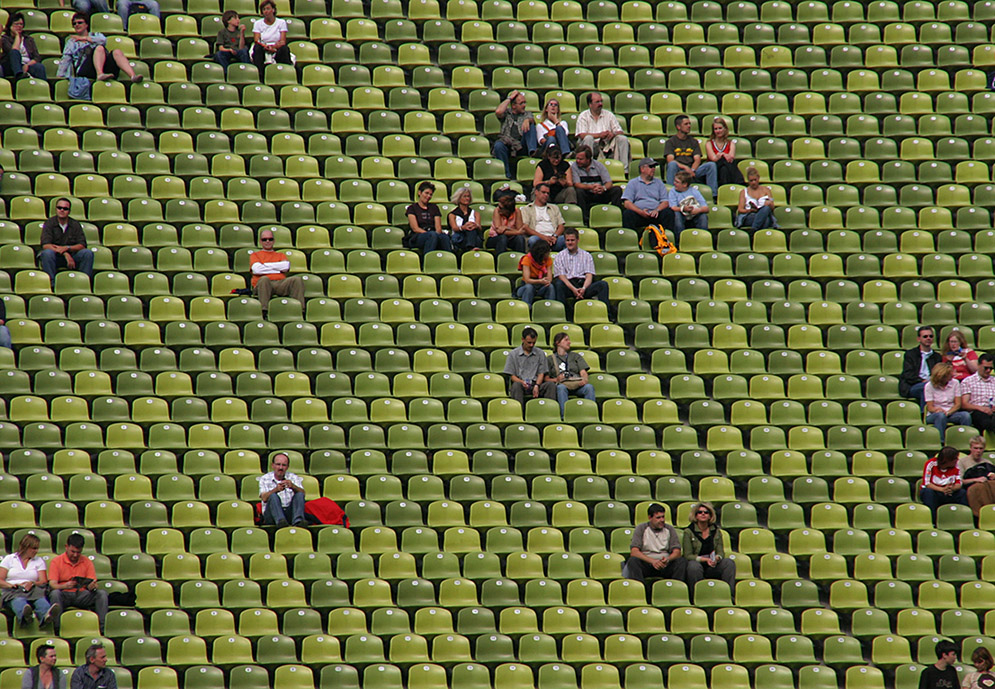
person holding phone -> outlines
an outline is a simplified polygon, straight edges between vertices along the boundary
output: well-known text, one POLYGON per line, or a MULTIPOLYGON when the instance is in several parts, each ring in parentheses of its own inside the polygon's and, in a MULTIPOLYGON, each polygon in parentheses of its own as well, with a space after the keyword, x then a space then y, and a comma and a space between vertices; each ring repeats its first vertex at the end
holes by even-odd
POLYGON ((53 605, 59 605, 63 609, 73 608, 91 610, 96 613, 102 635, 108 608, 108 595, 106 591, 99 588, 94 565, 90 559, 82 554, 85 543, 84 535, 77 533, 72 533, 67 536, 64 553, 52 559, 49 565, 49 597, 53 605))

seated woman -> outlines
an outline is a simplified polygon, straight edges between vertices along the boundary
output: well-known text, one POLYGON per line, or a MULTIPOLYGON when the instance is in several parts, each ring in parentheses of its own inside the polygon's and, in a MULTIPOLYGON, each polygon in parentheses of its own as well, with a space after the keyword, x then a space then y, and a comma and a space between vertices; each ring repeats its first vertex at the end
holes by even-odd
POLYGON ((550 188, 549 201, 555 203, 562 203, 577 204, 576 191, 573 186, 573 178, 570 164, 563 160, 563 154, 556 144, 552 144, 545 149, 544 156, 536 168, 533 181, 534 188, 541 183, 547 183, 550 188))
POLYGON ((760 176, 756 168, 750 167, 747 171, 747 187, 741 191, 735 222, 736 227, 752 229, 754 231, 778 227, 774 215, 774 202, 771 191, 768 187, 760 185, 760 176))
POLYGON ((706 152, 707 160, 716 164, 718 186, 728 184, 743 184, 743 176, 735 162, 736 144, 728 138, 728 125, 723 117, 714 117, 712 124, 712 136, 706 144, 706 152))
POLYGON ((260 6, 262 17, 254 23, 252 31, 254 41, 251 52, 251 58, 261 76, 266 63, 273 62, 289 65, 293 65, 293 57, 287 43, 288 26, 286 21, 276 17, 276 4, 271 0, 263 0, 260 6))
POLYGON ((418 188, 418 201, 408 206, 406 212, 409 222, 410 231, 406 238, 410 247, 418 249, 425 253, 438 250, 447 251, 452 251, 450 236, 443 231, 441 223, 441 213, 437 205, 430 202, 435 190, 435 186, 428 182, 422 182, 418 188))
POLYGON ((726 582, 731 588, 735 587, 735 563, 726 557, 725 544, 729 536, 716 525, 717 518, 713 505, 708 502, 702 502, 692 507, 690 524, 684 530, 681 549, 682 555, 688 560, 687 575, 688 586, 693 589, 694 585, 703 578, 720 579, 726 582))
POLYGON ((960 504, 968 507, 967 492, 963 485, 961 471, 958 465, 958 451, 954 447, 945 446, 940 451, 937 456, 928 460, 925 464, 919 496, 922 502, 930 508, 935 519, 939 507, 948 504, 960 504))
POLYGON ((77 12, 71 17, 75 34, 67 37, 62 57, 60 61, 57 76, 93 80, 109 80, 122 71, 135 83, 142 82, 143 76, 135 73, 128 59, 119 48, 108 52, 105 47, 107 41, 106 36, 98 32, 90 33, 87 15, 77 12))
POLYGON ((48 581, 45 561, 37 555, 40 544, 39 538, 33 534, 25 534, 20 541, 17 552, 9 555, 0 560, 0 602, 11 609, 22 624, 27 624, 31 621, 32 615, 36 615, 41 625, 48 625, 62 612, 60 606, 50 604, 46 597, 46 585, 48 581))
POLYGON ((452 195, 451 200, 456 206, 448 215, 447 219, 450 231, 451 242, 455 251, 461 253, 480 250, 483 245, 482 230, 479 213, 470 207, 472 200, 472 193, 469 186, 464 186, 456 189, 452 195))
POLYGON ((538 142, 538 150, 541 151, 548 146, 555 144, 564 155, 569 154, 570 150, 568 124, 565 120, 561 119, 559 101, 551 98, 546 104, 536 121, 536 131, 538 142))
POLYGON ((546 242, 536 242, 530 247, 528 252, 519 260, 519 267, 522 271, 522 279, 524 284, 517 289, 516 294, 519 299, 531 306, 537 294, 541 299, 550 300, 555 299, 555 290, 552 283, 552 271, 553 261, 550 255, 550 245, 546 242))
POLYGON ((0 75, 16 79, 26 76, 30 76, 39 79, 46 79, 47 75, 39 53, 31 36, 24 31, 25 20, 22 12, 14 12, 9 17, 0 41, 0 75))
POLYGON ((942 362, 933 367, 930 377, 924 388, 924 396, 926 403, 926 423, 933 424, 939 431, 941 445, 945 440, 945 430, 948 424, 959 425, 971 425, 971 417, 969 413, 960 409, 960 400, 962 395, 960 382, 954 378, 953 369, 950 363, 942 362))
POLYGON ((496 255, 509 250, 521 253, 525 251, 525 232, 520 210, 516 208, 516 202, 517 192, 507 187, 503 187, 493 194, 496 206, 492 216, 492 221, 486 242, 486 247, 493 250, 496 255))
POLYGON ((971 662, 976 671, 969 673, 963 677, 961 689, 989 689, 995 685, 995 660, 989 650, 983 646, 978 646, 971 655, 971 662))
POLYGON ((978 355, 976 351, 968 347, 966 338, 959 330, 954 329, 949 334, 942 351, 943 361, 952 364, 954 378, 959 381, 976 372, 978 368, 978 355))

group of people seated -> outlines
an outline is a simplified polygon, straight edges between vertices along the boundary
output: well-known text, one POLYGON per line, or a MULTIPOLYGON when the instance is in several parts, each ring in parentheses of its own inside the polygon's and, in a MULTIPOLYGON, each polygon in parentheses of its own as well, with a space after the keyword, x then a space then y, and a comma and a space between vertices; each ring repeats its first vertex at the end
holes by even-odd
POLYGON ((986 444, 984 437, 979 435, 969 439, 969 453, 962 456, 955 448, 948 446, 943 447, 936 456, 927 460, 923 471, 922 482, 919 492, 920 500, 931 509, 935 517, 940 507, 950 504, 969 506, 977 517, 982 507, 995 503, 995 465, 984 455, 986 444))
POLYGON ((572 394, 592 402, 596 401, 594 386, 589 381, 589 366, 580 354, 571 350, 572 344, 567 333, 561 332, 553 338, 553 354, 547 355, 535 346, 538 334, 534 328, 527 327, 523 329, 521 345, 509 352, 503 373, 508 376, 509 397, 521 403, 524 409, 529 399, 556 399, 559 405, 561 420, 564 416, 566 405, 572 394))

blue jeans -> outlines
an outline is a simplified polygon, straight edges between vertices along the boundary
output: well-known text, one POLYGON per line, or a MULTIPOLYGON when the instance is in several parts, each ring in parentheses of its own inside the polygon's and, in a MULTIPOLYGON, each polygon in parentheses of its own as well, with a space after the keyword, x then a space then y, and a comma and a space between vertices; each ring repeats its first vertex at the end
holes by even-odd
POLYGON ((226 70, 231 63, 249 63, 250 59, 248 47, 234 52, 218 51, 213 58, 226 70))
POLYGON ((553 284, 546 285, 537 287, 535 284, 524 284, 517 289, 516 294, 520 300, 531 306, 537 294, 542 300, 552 300, 555 296, 555 292, 553 284))
POLYGON ((486 248, 493 249, 495 255, 503 253, 510 250, 521 253, 525 252, 525 235, 513 235, 499 234, 493 237, 488 237, 485 244, 486 248))
POLYGON ((116 7, 125 24, 126 29, 129 15, 129 9, 132 2, 139 2, 148 8, 148 13, 160 18, 160 8, 157 0, 117 0, 116 7))
MULTIPOLYGON (((503 141, 499 139, 493 146, 493 155, 504 163, 506 177, 509 179, 514 179, 511 168, 511 152, 507 144, 503 141)), ((524 152, 528 155, 533 155, 538 147, 536 131, 534 126, 530 126, 529 130, 521 135, 521 142, 524 152)))
POLYGON ((11 334, 8 327, 5 325, 0 325, 0 347, 4 347, 10 349, 12 348, 12 341, 11 334))
POLYGON ((701 214, 693 215, 689 218, 686 218, 683 213, 678 212, 674 212, 673 216, 674 218, 673 224, 674 238, 676 243, 681 233, 686 227, 707 230, 708 226, 707 214, 701 214))
POLYGON ((588 383, 575 390, 571 391, 563 384, 557 384, 556 389, 556 394, 560 409, 562 419, 565 413, 565 405, 568 400, 571 393, 578 396, 591 401, 596 401, 594 388, 592 384, 588 383))
POLYGON ((82 13, 89 15, 95 13, 109 13, 110 9, 106 0, 73 0, 72 4, 73 8, 82 13))
POLYGON ((920 498, 922 502, 930 508, 935 519, 939 507, 948 504, 957 504, 969 506, 967 498, 967 490, 962 488, 949 495, 927 488, 920 489, 920 498))
POLYGON ((776 227, 772 208, 765 205, 757 211, 738 215, 736 221, 736 225, 741 228, 750 227, 754 232, 769 228, 776 227))
POLYGON ((30 603, 39 622, 43 621, 45 616, 52 606, 44 595, 30 602, 27 595, 16 597, 10 600, 10 606, 17 618, 22 619, 23 613, 26 606, 30 603))
POLYGON ((911 386, 908 397, 917 401, 921 409, 925 408, 924 393, 924 388, 927 381, 921 381, 911 386))
MULTIPOLYGON (((16 79, 24 76, 23 68, 22 55, 19 50, 11 50, 8 56, 8 63, 2 66, 5 73, 9 72, 9 76, 16 79)), ((43 64, 39 62, 28 66, 28 76, 43 80, 47 78, 45 68, 43 64)))
MULTIPOLYGON (((710 188, 715 196, 718 192, 717 173, 717 169, 714 163, 710 162, 705 162, 700 164, 695 173, 696 180, 703 180, 710 188)), ((681 170, 675 160, 666 164, 666 184, 673 186, 675 175, 681 170)))
POLYGON ((537 143, 537 154, 541 153, 550 144, 555 143, 559 149, 564 155, 568 154, 571 150, 569 138, 564 129, 560 127, 556 127, 552 134, 546 136, 545 140, 537 143))
POLYGON ((940 443, 943 444, 945 440, 945 430, 948 425, 971 425, 971 415, 965 411, 957 411, 948 416, 942 412, 933 412, 926 415, 926 423, 934 425, 938 429, 940 436, 940 443))
MULTIPOLYGON (((46 249, 40 252, 40 261, 42 270, 48 274, 54 287, 55 276, 58 269, 68 267, 65 256, 53 250, 46 249)), ((76 263, 76 270, 84 273, 92 278, 93 276, 93 263, 94 259, 93 252, 88 249, 82 249, 72 254, 72 256, 76 263)))
MULTIPOLYGON (((561 234, 550 248, 551 251, 561 251, 565 249, 565 237, 561 234)), ((527 241, 527 247, 530 248, 539 241, 544 241, 543 238, 533 234, 527 241)))
POLYGON ((307 524, 305 513, 305 498, 303 492, 295 492, 288 507, 284 508, 278 494, 272 494, 266 503, 266 509, 263 516, 263 523, 269 525, 285 526, 288 522, 286 514, 288 508, 291 516, 289 523, 296 526, 307 524))
POLYGON ((452 245, 451 240, 448 234, 433 231, 412 233, 410 239, 411 248, 417 249, 424 253, 436 251, 452 251, 452 245))

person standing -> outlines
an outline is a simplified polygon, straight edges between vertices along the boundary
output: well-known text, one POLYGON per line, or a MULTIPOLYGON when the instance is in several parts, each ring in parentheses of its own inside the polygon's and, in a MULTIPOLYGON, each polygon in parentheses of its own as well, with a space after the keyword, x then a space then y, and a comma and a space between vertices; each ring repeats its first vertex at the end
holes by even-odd
MULTIPOLYGON (((918 346, 906 351, 903 362, 903 367, 899 380, 899 392, 902 397, 914 399, 919 403, 920 409, 924 408, 924 388, 930 376, 932 368, 942 360, 940 353, 933 350, 934 330, 928 326, 922 326, 917 329, 918 346)), ((962 402, 962 407, 967 408, 962 402)))
POLYGON ((305 514, 305 492, 302 479, 297 475, 289 471, 289 456, 285 453, 278 453, 273 456, 271 471, 258 478, 260 499, 263 504, 263 523, 283 528, 289 524, 295 526, 307 526, 305 514), (290 512, 289 523, 286 515, 290 512))
POLYGON ((36 650, 36 657, 38 665, 30 667, 23 677, 20 689, 64 689, 66 683, 62 673, 56 668, 57 658, 57 652, 54 646, 46 643, 38 646, 36 650))
POLYGON ((648 508, 648 521, 636 526, 630 546, 630 555, 625 566, 628 578, 644 582, 648 578, 666 578, 686 581, 687 561, 682 555, 680 537, 675 528, 665 522, 665 509, 661 504, 653 503, 648 508))
POLYGON ((261 250, 250 253, 250 268, 252 272, 252 287, 259 299, 264 319, 268 314, 268 305, 273 295, 295 298, 303 306, 305 302, 305 286, 301 276, 288 276, 291 264, 286 254, 274 250, 275 233, 269 229, 263 229, 260 233, 261 250))
POLYGON ((701 148, 697 139, 690 134, 692 125, 689 115, 680 114, 675 119, 676 134, 666 141, 664 151, 666 162, 666 181, 668 185, 673 185, 676 174, 681 171, 689 172, 697 179, 704 181, 712 191, 713 195, 717 195, 718 190, 717 173, 715 163, 709 162, 702 162, 701 148))
POLYGON ((591 91, 587 96, 588 109, 580 113, 576 121, 577 137, 580 144, 587 146, 593 151, 595 157, 610 156, 621 163, 627 172, 631 161, 629 143, 616 116, 603 108, 603 94, 591 91))

